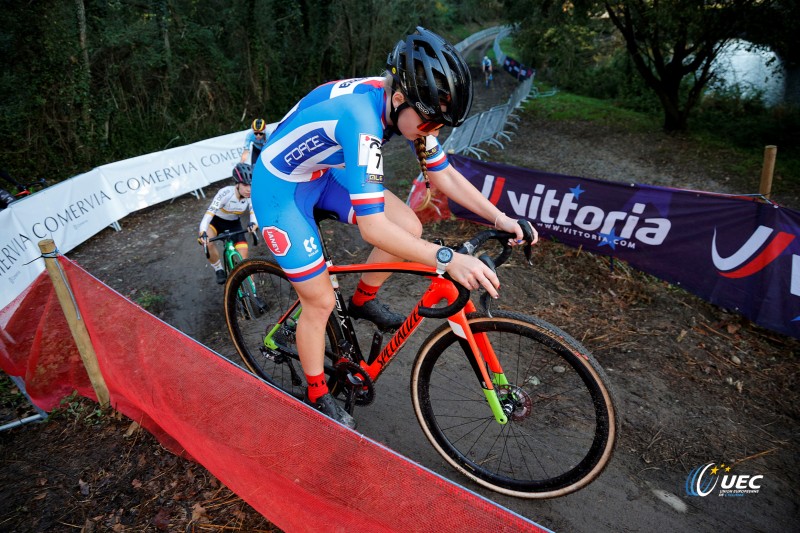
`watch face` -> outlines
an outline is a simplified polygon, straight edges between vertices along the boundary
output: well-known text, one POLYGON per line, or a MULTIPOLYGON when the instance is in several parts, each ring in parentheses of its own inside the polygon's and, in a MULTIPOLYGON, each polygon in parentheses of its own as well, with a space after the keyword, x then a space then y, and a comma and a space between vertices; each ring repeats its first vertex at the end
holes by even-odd
POLYGON ((453 257, 453 252, 451 249, 443 247, 438 250, 437 255, 437 261, 443 263, 447 263, 451 261, 453 257))

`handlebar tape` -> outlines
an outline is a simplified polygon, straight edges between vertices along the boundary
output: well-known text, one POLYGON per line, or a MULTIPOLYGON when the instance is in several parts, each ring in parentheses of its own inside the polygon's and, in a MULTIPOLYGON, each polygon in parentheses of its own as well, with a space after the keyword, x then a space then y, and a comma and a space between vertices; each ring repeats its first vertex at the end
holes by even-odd
MULTIPOLYGON (((470 290, 466 288, 457 282, 453 282, 459 293, 458 297, 454 301, 453 303, 441 308, 427 307, 420 307, 418 310, 419 315, 426 318, 438 318, 443 319, 451 316, 461 310, 469 300, 470 296, 470 290)), ((446 278, 452 280, 449 276, 445 275, 446 278)))

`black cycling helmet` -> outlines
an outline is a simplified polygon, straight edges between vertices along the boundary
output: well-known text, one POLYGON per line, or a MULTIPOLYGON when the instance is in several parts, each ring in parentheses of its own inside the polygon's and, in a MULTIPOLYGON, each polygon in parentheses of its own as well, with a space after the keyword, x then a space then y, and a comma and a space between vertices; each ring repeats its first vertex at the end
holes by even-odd
POLYGON ((454 127, 461 125, 466 118, 471 108, 473 96, 472 83, 469 67, 455 48, 438 35, 421 27, 417 27, 415 33, 398 42, 387 58, 387 66, 394 80, 393 89, 399 89, 404 95, 409 103, 431 120, 454 127))
POLYGON ((239 162, 234 168, 232 173, 232 177, 235 184, 251 185, 252 181, 252 166, 249 164, 239 162))

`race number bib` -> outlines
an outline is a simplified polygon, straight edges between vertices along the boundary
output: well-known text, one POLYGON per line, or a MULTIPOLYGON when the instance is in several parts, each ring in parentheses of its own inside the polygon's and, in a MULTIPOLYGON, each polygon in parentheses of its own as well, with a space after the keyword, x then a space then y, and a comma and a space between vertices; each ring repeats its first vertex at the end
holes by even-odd
POLYGON ((358 165, 366 167, 366 172, 368 176, 383 176, 383 160, 381 148, 382 144, 382 139, 376 136, 362 133, 359 137, 358 165))

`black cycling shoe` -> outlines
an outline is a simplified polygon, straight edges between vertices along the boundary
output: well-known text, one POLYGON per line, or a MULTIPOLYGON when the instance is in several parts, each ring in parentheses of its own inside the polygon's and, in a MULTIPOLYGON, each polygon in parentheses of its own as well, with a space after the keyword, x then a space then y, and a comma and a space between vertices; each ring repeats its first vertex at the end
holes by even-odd
POLYGON ((319 398, 314 402, 310 402, 307 392, 303 401, 313 407, 325 415, 337 422, 351 429, 356 429, 357 424, 354 418, 339 404, 334 400, 329 392, 319 398))
POLYGON ((222 270, 216 270, 215 272, 216 278, 216 282, 221 285, 225 284, 226 280, 226 273, 222 270))
POLYGON ((349 313, 352 318, 358 318, 368 320, 383 330, 395 330, 400 327, 405 320, 405 317, 390 310, 386 304, 382 304, 376 299, 370 300, 361 306, 354 305, 351 297, 348 306, 349 313))

